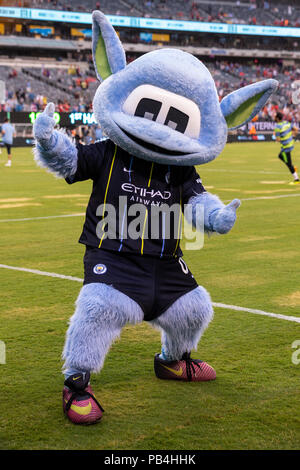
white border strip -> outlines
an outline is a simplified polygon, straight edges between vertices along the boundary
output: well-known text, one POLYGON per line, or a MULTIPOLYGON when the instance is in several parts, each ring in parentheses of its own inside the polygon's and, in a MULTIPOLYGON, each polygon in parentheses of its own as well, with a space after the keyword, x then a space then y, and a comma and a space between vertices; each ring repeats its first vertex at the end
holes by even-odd
MULTIPOLYGON (((250 313, 266 316, 279 319, 293 322, 300 323, 300 318, 296 317, 278 314, 267 312, 260 310, 247 308, 233 305, 229 305, 221 303, 217 303, 213 302, 214 307, 250 313)), ((11 266, 3 264, 0 264, 0 268, 26 272, 39 275, 68 280, 79 282, 83 282, 83 279, 71 276, 64 275, 55 273, 46 272, 38 270, 11 266)))

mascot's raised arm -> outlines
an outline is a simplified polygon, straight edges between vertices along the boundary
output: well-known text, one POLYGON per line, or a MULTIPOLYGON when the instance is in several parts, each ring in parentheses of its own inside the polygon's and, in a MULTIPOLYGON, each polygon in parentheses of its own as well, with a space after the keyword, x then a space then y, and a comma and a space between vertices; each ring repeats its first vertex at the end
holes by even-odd
POLYGON ((266 80, 247 86, 228 95, 220 103, 213 79, 205 66, 194 56, 176 49, 161 49, 145 54, 126 66, 124 50, 112 26, 101 12, 95 11, 93 15, 93 57, 97 76, 100 81, 93 103, 94 115, 109 139, 89 145, 75 145, 65 133, 54 129, 54 106, 51 102, 34 123, 35 145, 35 157, 38 163, 71 184, 89 179, 93 180, 93 187, 80 240, 86 247, 84 259, 84 284, 77 299, 75 312, 70 321, 63 354, 65 380, 63 394, 63 408, 69 419, 75 423, 93 423, 101 418, 103 409, 94 396, 90 384, 90 372, 99 372, 111 345, 126 324, 148 321, 162 333, 162 351, 154 357, 154 368, 157 378, 186 381, 204 381, 216 379, 214 368, 204 362, 190 357, 213 316, 212 302, 206 290, 197 284, 183 259, 179 241, 182 224, 182 207, 191 206, 190 217, 195 226, 200 226, 197 219, 202 213, 203 231, 225 234, 233 227, 240 202, 236 199, 226 206, 215 196, 206 191, 194 166, 208 163, 220 154, 226 142, 228 129, 237 128, 253 118, 265 104, 277 87, 276 80, 266 80))

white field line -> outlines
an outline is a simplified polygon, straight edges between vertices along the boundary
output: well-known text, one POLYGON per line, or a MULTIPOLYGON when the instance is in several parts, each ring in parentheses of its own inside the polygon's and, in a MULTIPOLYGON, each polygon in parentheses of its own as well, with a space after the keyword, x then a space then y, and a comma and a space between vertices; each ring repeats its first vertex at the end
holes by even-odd
POLYGON ((1 218, 0 223, 9 222, 29 221, 40 220, 53 219, 58 218, 62 218, 85 216, 85 213, 75 213, 73 214, 61 215, 47 216, 39 217, 27 218, 7 219, 2 219, 1 218))
POLYGON ((10 266, 2 264, 0 264, 0 268, 8 269, 18 271, 26 272, 39 275, 68 280, 80 282, 83 282, 83 279, 75 277, 63 275, 61 274, 47 272, 38 270, 25 268, 21 267, 10 266))
MULTIPOLYGON (((217 308, 221 308, 231 310, 239 311, 256 314, 289 321, 293 322, 300 323, 300 318, 296 317, 267 312, 260 310, 231 305, 221 303, 217 303, 213 302, 213 306, 217 308)), ((45 276, 67 280, 79 282, 83 282, 83 279, 79 278, 55 273, 51 273, 38 270, 0 264, 0 268, 8 269, 13 270, 31 273, 31 274, 35 274, 45 276)))
POLYGON ((272 196, 262 196, 250 198, 242 198, 239 200, 244 201, 253 201, 257 200, 274 199, 284 198, 293 197, 300 197, 300 191, 299 193, 293 194, 288 194, 272 196))
POLYGON ((209 168, 211 169, 205 169, 205 171, 215 172, 234 173, 241 173, 248 174, 246 173, 255 174, 281 174, 282 176, 282 172, 278 171, 270 171, 258 170, 260 171, 252 170, 240 170, 230 169, 232 170, 224 169, 215 169, 209 168))
POLYGON ((220 303, 213 303, 213 306, 218 308, 222 308, 231 310, 240 311, 256 314, 261 315, 272 317, 289 321, 300 323, 300 318, 296 317, 278 314, 267 312, 261 310, 253 309, 242 307, 220 303))
MULTIPOLYGON (((288 194, 272 196, 263 196, 248 198, 240 198, 237 196, 238 199, 243 202, 244 201, 248 201, 267 200, 278 199, 283 198, 296 197, 300 197, 300 191, 299 193, 293 194, 288 194)), ((232 201, 232 199, 228 199, 230 200, 221 200, 225 203, 227 203, 232 201)), ((0 221, 1 223, 1 219, 0 221)))
MULTIPOLYGON (((76 214, 58 215, 50 216, 38 217, 28 218, 6 219, 0 219, 0 223, 18 222, 27 221, 43 220, 59 218, 66 218, 83 216, 86 214, 84 213, 74 213, 76 214)), ((296 193, 298 194, 288 194, 272 196, 264 196, 249 198, 238 198, 242 201, 250 201, 263 200, 284 198, 295 197, 300 197, 300 193, 296 193)), ((224 200, 224 202, 231 202, 231 198, 230 200, 224 200)))

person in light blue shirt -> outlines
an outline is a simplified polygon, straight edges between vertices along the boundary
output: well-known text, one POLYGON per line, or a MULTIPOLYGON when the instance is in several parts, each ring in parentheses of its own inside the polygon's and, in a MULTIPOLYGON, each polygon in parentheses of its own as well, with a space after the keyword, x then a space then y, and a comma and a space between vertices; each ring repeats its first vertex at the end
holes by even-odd
POLYGON ((99 125, 98 124, 94 132, 95 138, 95 142, 102 141, 102 140, 106 140, 107 137, 105 135, 102 130, 101 126, 99 125))
POLYGON ((15 136, 15 130, 14 126, 8 121, 7 117, 2 125, 1 131, 3 143, 5 144, 7 150, 8 160, 6 164, 4 165, 10 167, 12 163, 12 161, 11 148, 13 143, 13 139, 15 136))

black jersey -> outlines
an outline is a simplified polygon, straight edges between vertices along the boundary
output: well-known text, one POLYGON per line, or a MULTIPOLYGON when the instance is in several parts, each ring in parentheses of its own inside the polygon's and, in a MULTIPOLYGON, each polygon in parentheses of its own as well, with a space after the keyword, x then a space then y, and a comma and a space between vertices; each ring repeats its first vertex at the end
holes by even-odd
POLYGON ((194 167, 170 166, 150 162, 134 157, 108 139, 104 141, 89 145, 78 144, 78 162, 76 174, 66 179, 69 184, 90 179, 93 180, 93 188, 86 212, 86 217, 82 233, 79 242, 92 247, 121 252, 145 254, 160 257, 181 256, 182 252, 179 245, 182 221, 182 210, 184 206, 193 195, 199 194, 205 191, 199 176, 194 167), (110 228, 108 221, 113 214, 114 222, 110 228), (167 208, 173 209, 168 213, 167 208), (175 210, 178 206, 181 210, 175 210))

